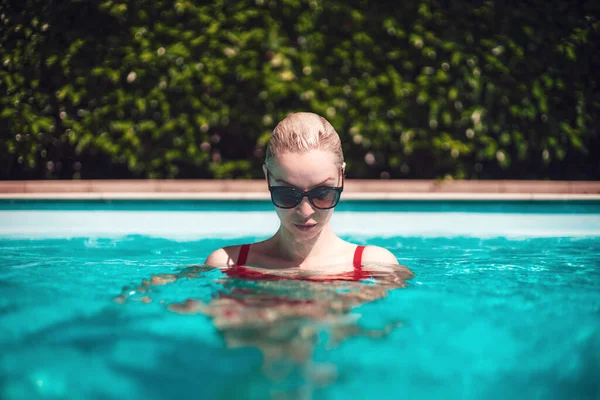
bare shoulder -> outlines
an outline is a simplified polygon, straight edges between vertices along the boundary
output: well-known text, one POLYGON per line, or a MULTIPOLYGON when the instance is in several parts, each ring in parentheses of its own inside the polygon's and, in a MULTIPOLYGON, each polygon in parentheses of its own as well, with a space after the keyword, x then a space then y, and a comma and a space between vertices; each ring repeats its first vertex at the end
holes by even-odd
POLYGON ((215 250, 208 256, 204 263, 209 266, 217 268, 225 268, 234 265, 239 256, 241 245, 235 245, 233 246, 229 246, 215 250))
POLYGON ((383 263, 388 264, 399 265, 397 258, 388 250, 384 248, 377 246, 366 246, 363 254, 362 259, 363 263, 383 263))
POLYGON ((397 258, 388 250, 384 248, 376 246, 366 246, 363 255, 362 262, 366 269, 371 271, 388 272, 392 272, 391 276, 394 277, 395 282, 403 282, 414 277, 414 273, 407 267, 399 264, 397 258))

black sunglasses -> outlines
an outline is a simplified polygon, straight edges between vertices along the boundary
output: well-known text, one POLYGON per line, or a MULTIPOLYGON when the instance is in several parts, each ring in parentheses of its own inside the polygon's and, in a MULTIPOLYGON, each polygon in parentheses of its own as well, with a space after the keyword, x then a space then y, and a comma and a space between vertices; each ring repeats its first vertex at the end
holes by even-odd
POLYGON ((333 208, 338 204, 344 185, 344 180, 343 173, 341 177, 342 183, 342 187, 319 186, 307 191, 303 191, 295 187, 283 186, 271 186, 270 181, 270 175, 267 169, 268 188, 271 194, 271 200, 276 207, 286 209, 296 208, 302 201, 304 197, 307 197, 311 205, 318 209, 324 210, 333 208))

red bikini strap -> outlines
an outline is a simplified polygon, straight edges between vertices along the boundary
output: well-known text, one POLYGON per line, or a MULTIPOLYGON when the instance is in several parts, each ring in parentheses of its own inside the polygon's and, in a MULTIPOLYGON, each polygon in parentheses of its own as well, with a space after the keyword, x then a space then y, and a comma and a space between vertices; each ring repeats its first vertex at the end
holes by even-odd
POLYGON ((365 248, 365 246, 357 246, 354 253, 353 265, 356 272, 356 270, 361 271, 362 269, 362 255, 365 248))
POLYGON ((250 244, 246 244, 242 245, 239 253, 238 258, 236 265, 241 266, 245 265, 246 263, 250 247, 250 244))

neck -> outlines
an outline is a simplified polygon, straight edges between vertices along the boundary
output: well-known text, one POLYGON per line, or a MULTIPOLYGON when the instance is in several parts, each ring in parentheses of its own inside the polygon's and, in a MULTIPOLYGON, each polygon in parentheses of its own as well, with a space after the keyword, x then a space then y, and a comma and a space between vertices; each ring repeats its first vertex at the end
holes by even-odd
POLYGON ((274 238, 280 256, 285 259, 296 262, 300 264, 308 258, 318 256, 324 254, 331 244, 337 237, 333 232, 328 223, 319 234, 311 238, 299 238, 295 236, 287 230, 282 227, 280 227, 274 238))

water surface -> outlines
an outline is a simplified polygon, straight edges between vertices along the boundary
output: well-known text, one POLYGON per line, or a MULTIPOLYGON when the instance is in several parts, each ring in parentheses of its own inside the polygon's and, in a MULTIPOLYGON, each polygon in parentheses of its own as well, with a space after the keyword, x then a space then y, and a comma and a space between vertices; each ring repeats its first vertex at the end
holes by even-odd
MULTIPOLYGON (((136 398, 303 398, 326 399, 369 398, 492 398, 597 399, 600 395, 600 237, 503 238, 345 236, 350 241, 387 247, 417 275, 403 288, 391 288, 359 305, 351 305, 329 320, 308 315, 274 321, 245 331, 216 327, 209 315, 173 311, 172 305, 191 299, 208 303, 220 294, 248 290, 256 296, 294 299, 299 310, 311 309, 300 302, 332 303, 335 297, 361 289, 351 285, 311 287, 300 281, 267 286, 262 282, 230 282, 219 270, 210 270, 141 292, 140 285, 154 275, 182 273, 188 266, 201 263, 213 249, 232 243, 232 239, 178 241, 135 235, 109 238, 34 239, 0 238, 0 398, 12 399, 59 398, 79 399, 136 398), (127 294, 125 301, 114 301, 120 294, 127 294)), ((360 284, 372 291, 378 283, 370 281, 360 284)), ((238 243, 249 242, 258 237, 237 238, 238 243)))

